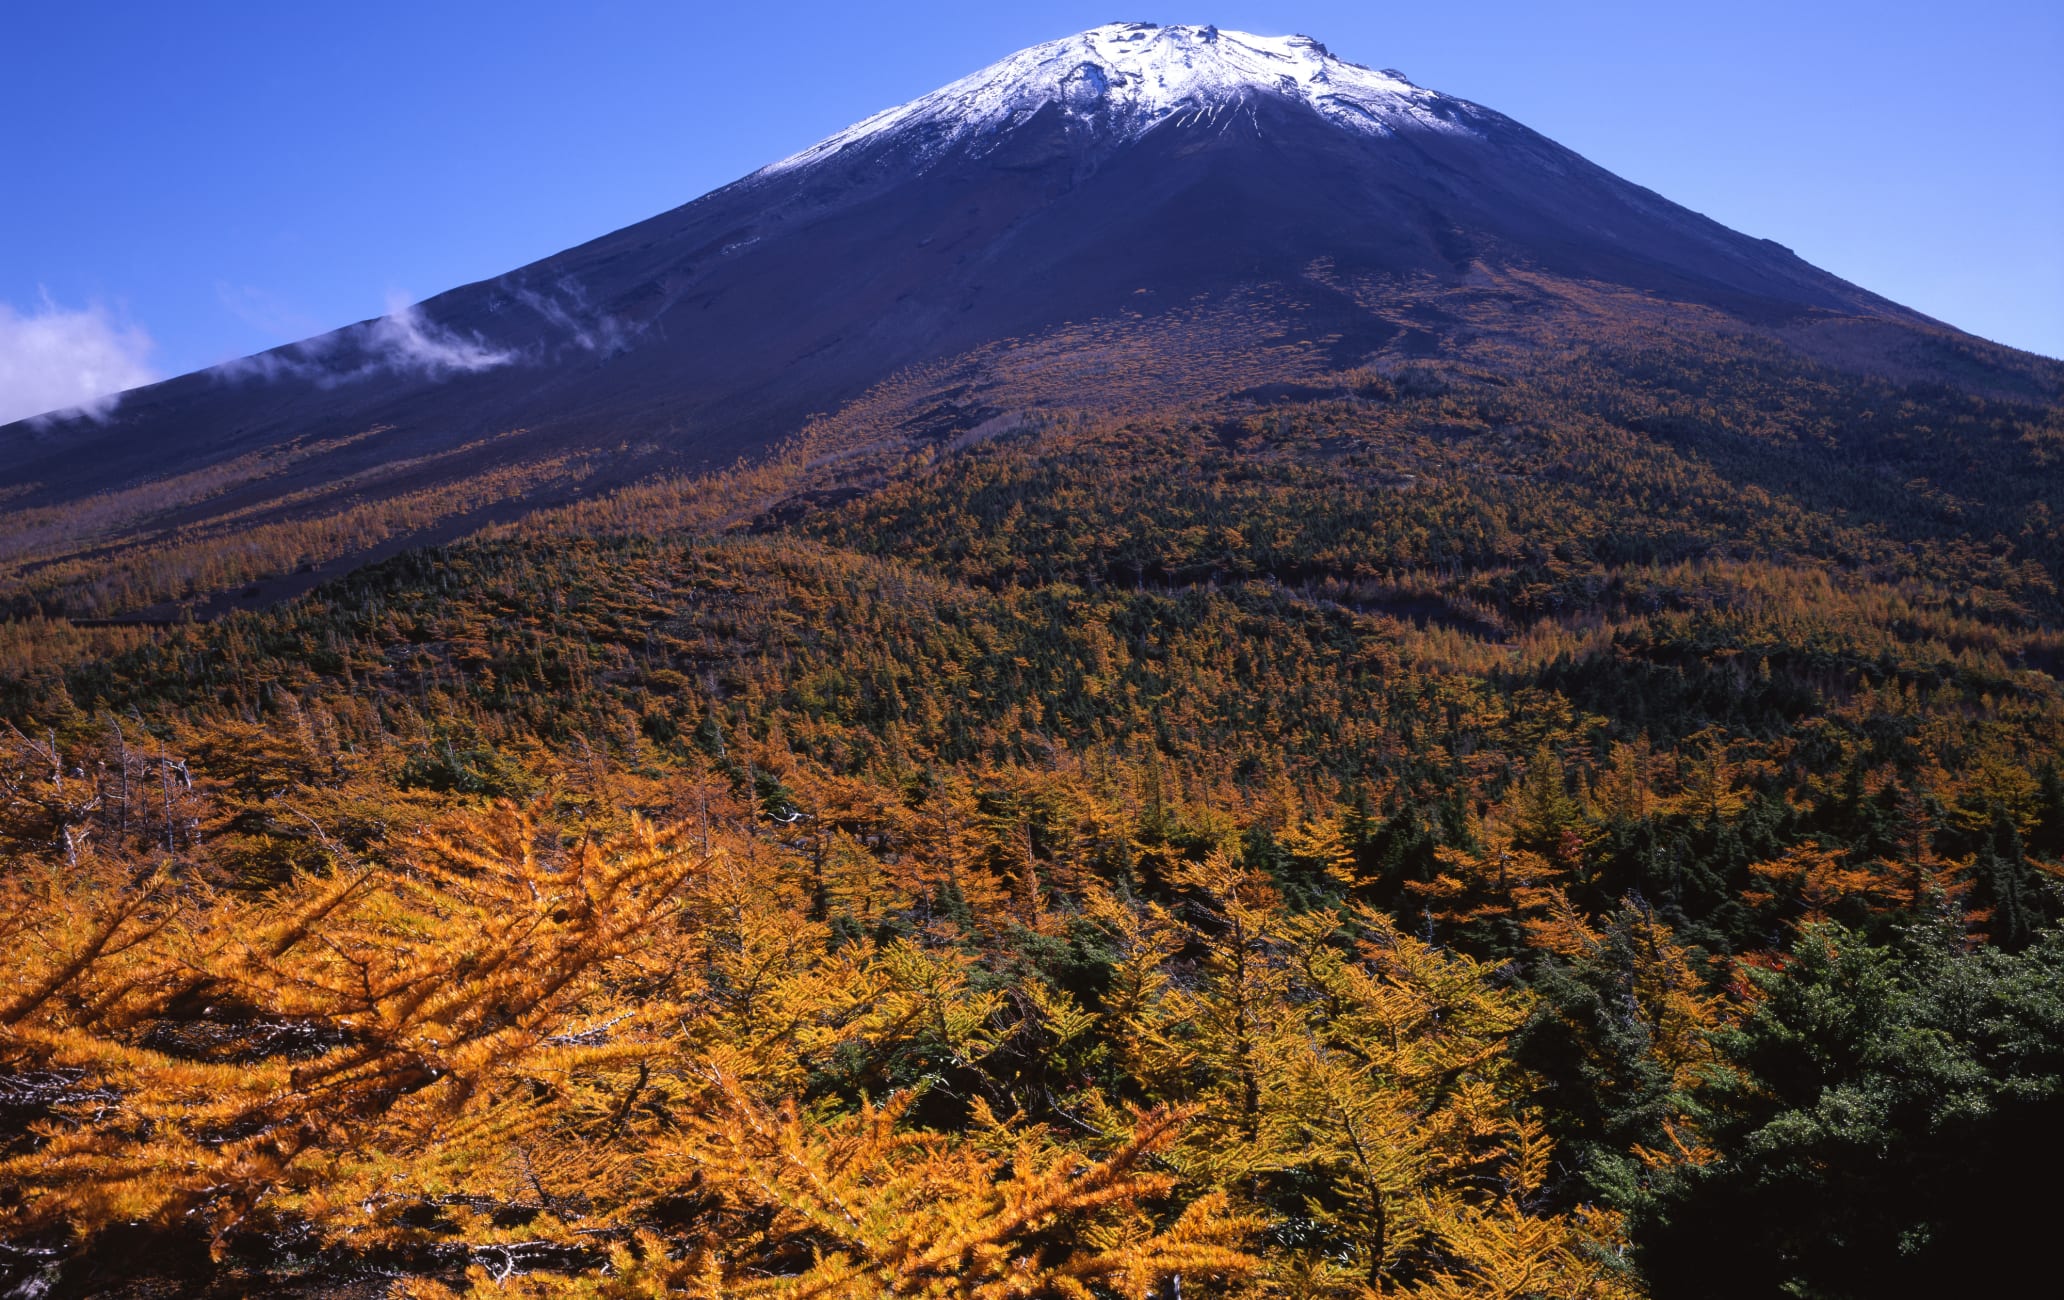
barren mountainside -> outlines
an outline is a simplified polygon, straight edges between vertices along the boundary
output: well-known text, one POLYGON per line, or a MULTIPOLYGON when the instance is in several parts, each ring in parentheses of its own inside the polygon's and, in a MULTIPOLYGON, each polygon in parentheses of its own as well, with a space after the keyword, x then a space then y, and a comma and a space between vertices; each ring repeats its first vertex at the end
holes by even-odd
POLYGON ((455 533, 656 473, 724 467, 871 398, 867 436, 953 437, 1000 415, 1075 405, 1081 378, 1121 353, 1139 362, 1125 389, 1134 405, 1218 396, 1250 385, 1226 381, 1467 354, 1485 334, 1566 337, 1666 318, 1684 328, 1755 335, 1848 368, 2038 394, 2055 389, 2055 369, 1964 337, 1614 176, 1500 114, 1343 60, 1307 37, 1266 38, 1208 28, 1116 24, 1024 51, 670 212, 408 310, 124 395, 108 419, 58 415, 0 429, 10 479, 0 550, 46 607, 105 615, 201 599, 252 576, 272 595, 292 589, 291 570, 455 533), (250 574, 145 583, 122 599, 64 597, 69 561, 151 539, 189 541, 271 527, 250 574), (329 518, 329 536, 311 548, 277 540, 292 522, 329 518))

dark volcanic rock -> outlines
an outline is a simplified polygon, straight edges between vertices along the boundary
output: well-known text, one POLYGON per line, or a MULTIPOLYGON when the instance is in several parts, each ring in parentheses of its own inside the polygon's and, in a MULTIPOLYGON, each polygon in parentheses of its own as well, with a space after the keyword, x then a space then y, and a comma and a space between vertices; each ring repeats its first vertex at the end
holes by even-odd
POLYGON ((38 485, 10 505, 46 505, 205 468, 259 451, 347 438, 208 505, 207 513, 258 503, 414 458, 465 449, 386 481, 389 493, 567 449, 641 446, 640 467, 720 465, 761 448, 906 366, 1117 311, 1157 312, 1259 284, 1277 288, 1276 304, 1351 352, 1373 339, 1332 284, 1342 277, 1442 284, 1501 268, 1625 287, 1775 326, 1813 312, 1921 325, 1921 319, 1810 266, 1777 245, 1733 232, 1618 178, 1501 115, 1335 59, 1305 38, 1254 38, 1207 29, 1115 25, 1026 52, 683 207, 500 277, 449 291, 409 311, 127 394, 106 422, 61 417, 0 428, 0 457, 11 483, 38 485))

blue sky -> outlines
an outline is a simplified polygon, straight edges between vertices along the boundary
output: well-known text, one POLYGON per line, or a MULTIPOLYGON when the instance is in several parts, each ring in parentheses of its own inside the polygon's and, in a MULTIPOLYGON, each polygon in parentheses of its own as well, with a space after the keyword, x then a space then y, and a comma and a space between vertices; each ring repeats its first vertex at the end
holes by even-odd
POLYGON ((1624 176, 1895 299, 1985 336, 2057 357, 2064 341, 2064 5, 2006 0, 1644 4, 1225 2, 1116 14, 1104 3, 721 4, 463 2, 179 5, 7 0, 0 17, 0 419, 64 366, 114 385, 193 369, 383 312, 397 295, 416 298, 500 272, 686 201, 878 109, 908 99, 1023 46, 1121 17, 1315 35, 1339 54, 1506 112, 1624 176))

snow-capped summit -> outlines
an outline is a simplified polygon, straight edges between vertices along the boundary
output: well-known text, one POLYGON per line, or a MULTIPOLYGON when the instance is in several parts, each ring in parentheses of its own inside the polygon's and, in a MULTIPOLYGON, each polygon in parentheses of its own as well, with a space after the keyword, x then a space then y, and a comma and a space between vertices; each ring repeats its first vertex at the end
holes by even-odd
MULTIPOLYGON (((1102 347, 1130 392, 1183 393, 1238 372, 1233 356, 1268 374, 1278 347, 1352 366, 1436 352, 1465 327, 1442 297, 1499 287, 1516 306, 1466 310, 1558 313, 1555 284, 1638 295, 1762 327, 1824 316, 1918 320, 1766 242, 1730 230, 1609 173, 1504 115, 1337 57, 1307 36, 1265 37, 1207 27, 1114 24, 1029 48, 671 211, 390 316, 127 395, 105 421, 0 429, 0 463, 37 491, 21 503, 40 507, 298 447, 266 489, 294 501, 405 463, 429 478, 518 463, 576 463, 596 448, 617 476, 730 463, 898 377, 964 364, 980 375, 1060 375, 1023 348, 1072 348, 1082 374, 1105 374, 1102 347)), ((910 427, 946 432, 986 417, 980 377, 909 410, 910 427)), ((1067 385, 1066 401, 1093 407, 1107 398, 1094 383, 1067 385)))
POLYGON ((981 153, 985 142, 1000 140, 1013 128, 1048 110, 1103 127, 1115 143, 1134 139, 1165 123, 1214 122, 1258 93, 1302 102, 1338 124, 1379 137, 1408 129, 1465 130, 1480 112, 1473 105, 1415 86, 1395 71, 1378 71, 1338 58, 1309 36, 1263 36, 1211 27, 1115 23, 1025 49, 914 101, 883 111, 761 171, 764 177, 816 162, 860 144, 892 137, 909 141, 920 164, 953 147, 981 153))

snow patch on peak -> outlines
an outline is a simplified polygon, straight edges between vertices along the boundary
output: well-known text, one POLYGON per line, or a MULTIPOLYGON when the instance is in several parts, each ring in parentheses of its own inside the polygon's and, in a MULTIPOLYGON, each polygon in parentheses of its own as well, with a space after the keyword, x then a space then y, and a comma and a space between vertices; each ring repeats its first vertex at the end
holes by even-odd
POLYGON ((1379 137, 1406 130, 1469 131, 1480 109, 1414 85, 1395 71, 1376 71, 1335 57, 1318 41, 1299 35, 1272 37, 1205 27, 1116 23, 1026 49, 918 99, 873 116, 759 172, 762 177, 806 166, 864 142, 895 136, 907 141, 920 166, 956 148, 982 153, 985 145, 1050 106, 1079 119, 1097 122, 1120 140, 1135 139, 1169 120, 1211 119, 1256 91, 1301 101, 1343 127, 1379 137))

